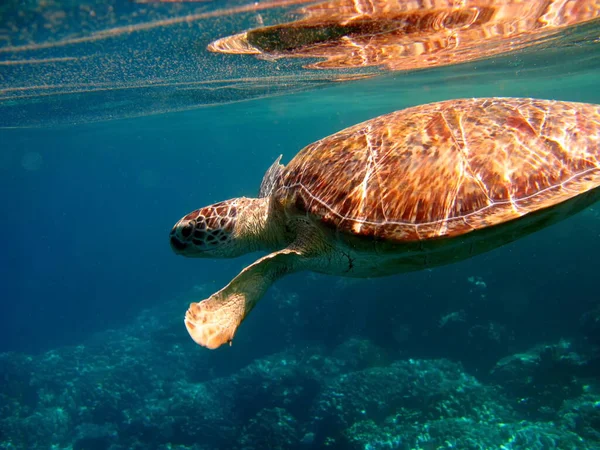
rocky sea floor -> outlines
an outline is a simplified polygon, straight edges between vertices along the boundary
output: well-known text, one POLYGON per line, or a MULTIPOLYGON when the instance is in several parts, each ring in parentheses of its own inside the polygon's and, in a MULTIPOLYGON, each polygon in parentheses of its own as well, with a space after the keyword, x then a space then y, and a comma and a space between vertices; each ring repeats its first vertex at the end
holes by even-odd
MULTIPOLYGON (((474 376, 458 362, 443 358, 419 359, 401 358, 366 338, 349 338, 329 347, 301 342, 287 346, 285 351, 268 354, 222 374, 213 372, 210 358, 217 353, 190 346, 180 320, 166 321, 160 318, 182 309, 182 302, 170 302, 141 314, 135 323, 119 330, 100 333, 80 346, 60 348, 35 356, 12 353, 0 355, 0 449, 75 449, 79 450, 164 449, 486 449, 600 449, 600 381, 597 376, 599 353, 588 339, 551 341, 499 359, 489 369, 474 376)), ((591 311, 588 323, 600 325, 600 311, 591 311)))

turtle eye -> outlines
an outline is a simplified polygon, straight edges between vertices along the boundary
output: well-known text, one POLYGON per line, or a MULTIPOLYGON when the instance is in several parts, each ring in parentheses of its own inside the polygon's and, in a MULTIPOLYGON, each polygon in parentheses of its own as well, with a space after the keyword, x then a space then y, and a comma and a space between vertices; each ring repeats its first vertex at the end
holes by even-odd
POLYGON ((182 237, 186 238, 186 239, 190 237, 194 228, 194 226, 192 223, 188 223, 181 229, 181 233, 182 237))

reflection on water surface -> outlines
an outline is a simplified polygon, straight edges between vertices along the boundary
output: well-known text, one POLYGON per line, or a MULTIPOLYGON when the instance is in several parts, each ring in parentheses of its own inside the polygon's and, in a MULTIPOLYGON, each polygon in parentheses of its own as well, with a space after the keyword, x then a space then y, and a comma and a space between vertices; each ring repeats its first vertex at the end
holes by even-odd
POLYGON ((148 115, 298 92, 385 74, 384 68, 408 73, 391 85, 391 89, 419 89, 424 75, 412 76, 414 69, 435 69, 426 79, 437 78, 441 83, 455 75, 435 67, 460 64, 460 76, 479 75, 491 69, 498 78, 530 58, 541 60, 546 67, 561 48, 570 48, 569 55, 561 55, 556 70, 578 71, 576 64, 584 64, 586 69, 597 64, 599 1, 516 1, 512 0, 426 1, 359 1, 339 0, 324 2, 289 0, 254 2, 127 2, 122 0, 67 2, 48 0, 24 3, 12 0, 0 4, 0 127, 46 126, 64 123, 79 123, 148 115), (489 57, 508 52, 503 63, 489 57), (488 62, 471 67, 463 64, 483 59, 488 62), (220 53, 253 53, 260 58, 220 53))
POLYGON ((556 35, 559 30, 598 18, 600 11, 600 3, 586 1, 534 0, 526 2, 515 0, 469 0, 465 1, 441 0, 430 1, 414 0, 335 0, 305 7, 301 10, 303 18, 296 21, 251 30, 215 41, 208 46, 212 52, 267 55, 272 58, 289 57, 322 58, 326 60, 308 64, 308 68, 348 68, 372 66, 382 66, 391 70, 418 69, 465 62, 515 50, 543 42, 556 35))

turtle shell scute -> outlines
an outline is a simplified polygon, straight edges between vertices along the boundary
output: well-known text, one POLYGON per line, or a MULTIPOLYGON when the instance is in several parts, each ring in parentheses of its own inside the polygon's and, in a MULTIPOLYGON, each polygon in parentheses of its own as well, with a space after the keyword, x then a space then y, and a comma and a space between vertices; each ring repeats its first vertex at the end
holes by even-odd
POLYGON ((554 206, 600 185, 600 106, 580 103, 510 98, 483 98, 454 100, 418 106, 378 117, 333 134, 302 149, 285 168, 276 193, 284 205, 299 214, 308 214, 326 226, 357 235, 399 241, 407 241, 456 236, 518 218, 535 211, 554 206))

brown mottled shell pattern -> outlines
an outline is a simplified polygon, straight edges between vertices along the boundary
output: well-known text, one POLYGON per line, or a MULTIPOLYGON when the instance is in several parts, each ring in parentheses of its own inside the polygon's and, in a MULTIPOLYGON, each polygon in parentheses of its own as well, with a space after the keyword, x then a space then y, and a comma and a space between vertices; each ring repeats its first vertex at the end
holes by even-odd
POLYGON ((516 219, 528 213, 556 205, 600 185, 600 106, 578 103, 528 99, 486 98, 453 100, 414 107, 378 117, 346 129, 305 147, 287 166, 274 196, 291 211, 304 211, 331 228, 357 235, 396 241, 410 241, 453 236, 516 219))

